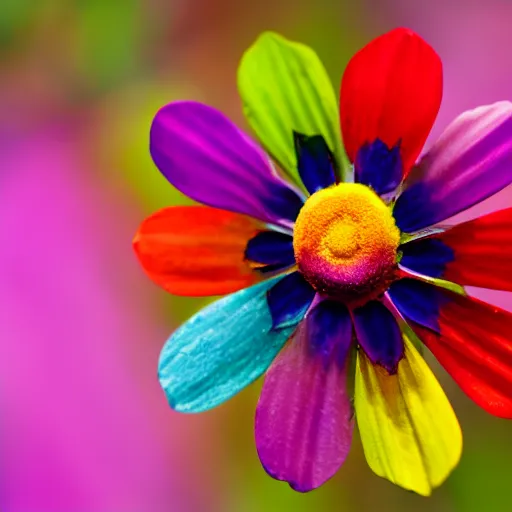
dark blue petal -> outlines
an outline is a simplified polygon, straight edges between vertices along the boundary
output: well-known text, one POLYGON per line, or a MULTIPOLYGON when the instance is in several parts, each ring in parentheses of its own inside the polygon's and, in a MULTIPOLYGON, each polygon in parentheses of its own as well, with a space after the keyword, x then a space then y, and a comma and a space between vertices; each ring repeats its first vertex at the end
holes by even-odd
POLYGON ((307 319, 308 334, 310 349, 313 354, 321 357, 327 364, 334 359, 343 368, 353 337, 351 318, 347 308, 342 303, 326 300, 321 302, 308 314, 307 319))
POLYGON ((272 329, 280 329, 298 324, 302 319, 313 300, 316 293, 309 283, 305 280, 300 272, 293 272, 282 279, 267 292, 268 305, 271 313, 273 323, 272 324, 272 329))
POLYGON ((398 186, 402 180, 403 170, 399 143, 391 149, 378 138, 374 142, 363 145, 358 151, 355 162, 355 181, 371 187, 379 195, 385 194, 394 191, 398 186))
POLYGON ((388 291, 389 296, 396 307, 405 318, 440 333, 438 320, 440 307, 450 300, 448 294, 437 287, 415 279, 403 279, 392 284, 388 291))
POLYGON ((295 221, 300 211, 304 204, 304 200, 298 196, 296 192, 290 188, 284 187, 274 199, 274 206, 276 214, 281 214, 282 219, 289 220, 293 222, 295 221))
POLYGON ((284 233, 273 231, 262 231, 249 240, 245 252, 245 258, 251 261, 267 265, 264 269, 270 269, 275 270, 293 265, 295 261, 293 246, 293 237, 284 233))
POLYGON ((319 190, 328 187, 336 182, 335 173, 335 160, 324 139, 321 135, 317 135, 309 137, 295 132, 294 134, 296 151, 297 155, 298 169, 300 176, 306 189, 312 194, 319 190))
POLYGON ((438 208, 432 198, 429 189, 420 181, 409 186, 398 198, 393 208, 393 214, 397 226, 403 233, 414 233, 426 227, 435 224, 429 219, 435 219, 438 208), (415 209, 411 208, 411 204, 415 206, 415 209))
POLYGON ((408 243, 401 246, 402 256, 400 263, 402 266, 421 274, 432 277, 437 278, 442 276, 446 268, 446 264, 454 260, 454 251, 440 240, 433 238, 429 238, 408 243))
POLYGON ((378 364, 385 368, 390 374, 396 373, 399 361, 403 356, 404 350, 402 334, 396 320, 390 311, 381 303, 377 301, 372 301, 353 311, 354 317, 356 335, 359 343, 374 364, 378 364))

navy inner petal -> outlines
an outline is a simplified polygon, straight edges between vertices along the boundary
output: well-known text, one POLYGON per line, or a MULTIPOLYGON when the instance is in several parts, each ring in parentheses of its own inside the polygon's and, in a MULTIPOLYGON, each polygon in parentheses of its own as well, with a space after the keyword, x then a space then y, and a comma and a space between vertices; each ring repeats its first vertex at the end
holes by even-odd
POLYGON ((312 302, 316 293, 315 291, 299 272, 293 272, 282 279, 271 288, 267 293, 267 300, 272 319, 272 330, 293 326, 297 324, 301 321, 312 302))
POLYGON ((273 214, 289 221, 294 222, 298 215, 304 203, 303 198, 298 195, 295 191, 290 188, 283 186, 283 187, 275 191, 272 198, 267 199, 272 202, 273 214))
POLYGON ((393 315, 381 302, 376 301, 372 301, 353 311, 355 327, 356 332, 359 343, 373 363, 378 364, 385 368, 391 374, 396 373, 400 359, 403 357, 404 349, 402 334, 397 322, 393 315))
POLYGON ((344 366, 346 358, 350 348, 353 336, 352 321, 347 308, 341 303, 328 300, 325 300, 319 303, 308 315, 307 320, 309 347, 312 355, 319 356, 327 366, 331 360, 335 360, 340 367, 344 366))
POLYGON ((395 219, 397 227, 404 233, 413 233, 433 224, 436 222, 425 221, 425 219, 433 218, 435 213, 439 208, 432 199, 432 195, 430 190, 422 181, 411 184, 398 198, 393 208, 393 215, 395 219), (411 203, 415 208, 411 208, 411 203))
POLYGON ((245 258, 256 263, 266 265, 258 270, 266 272, 275 270, 293 265, 295 261, 293 246, 293 239, 291 235, 275 231, 261 231, 248 242, 245 252, 245 258))
POLYGON ((410 242, 401 246, 402 257, 400 262, 402 266, 421 274, 436 278, 441 277, 444 273, 447 264, 455 259, 454 252, 452 249, 440 240, 435 238, 430 238, 421 240, 410 242))
POLYGON ((403 171, 403 166, 400 151, 400 142, 390 149, 381 139, 377 139, 371 143, 364 144, 359 150, 356 156, 355 163, 355 181, 371 187, 377 194, 381 195, 389 193, 395 190, 399 185, 402 179, 403 171))
POLYGON ((439 333, 439 314, 440 308, 450 300, 448 294, 439 288, 424 282, 414 279, 403 279, 392 284, 388 291, 388 294, 394 304, 399 311, 406 319, 433 330, 439 333))
POLYGON ((314 193, 330 186, 336 182, 335 173, 335 160, 322 135, 307 136, 294 132, 294 136, 298 167, 299 174, 304 185, 310 194, 314 193))

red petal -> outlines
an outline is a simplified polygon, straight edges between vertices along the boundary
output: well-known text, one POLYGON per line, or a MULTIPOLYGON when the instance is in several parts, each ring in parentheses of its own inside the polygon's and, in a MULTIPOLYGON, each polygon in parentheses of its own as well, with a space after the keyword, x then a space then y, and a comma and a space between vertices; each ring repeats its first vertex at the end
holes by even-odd
POLYGON ((378 37, 353 56, 347 67, 342 80, 340 105, 341 123, 345 147, 350 160, 354 162, 358 151, 364 143, 372 143, 377 137, 390 148, 401 141, 401 152, 405 175, 417 158, 435 121, 442 97, 442 64, 440 58, 430 46, 411 30, 400 28, 378 37))
POLYGON ((414 329, 441 364, 469 397, 488 412, 499 417, 512 418, 512 314, 475 299, 463 297, 457 297, 441 306, 439 316, 440 334, 419 326, 414 326, 414 329))
POLYGON ((258 226, 253 220, 235 213, 202 206, 182 206, 162 209, 143 221, 133 241, 134 249, 144 269, 153 281, 172 294, 188 296, 203 296, 227 294, 251 285, 257 281, 257 276, 244 260, 244 253, 248 240, 258 232, 258 226))
POLYGON ((454 261, 447 263, 443 276, 446 279, 460 284, 501 290, 512 291, 512 207, 459 225, 436 237, 454 250, 454 261))

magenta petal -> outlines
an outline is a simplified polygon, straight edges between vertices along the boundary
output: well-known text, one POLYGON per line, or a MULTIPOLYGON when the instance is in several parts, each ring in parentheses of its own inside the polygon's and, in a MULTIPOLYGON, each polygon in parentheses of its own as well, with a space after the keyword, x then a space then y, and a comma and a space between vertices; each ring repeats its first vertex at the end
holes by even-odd
POLYGON ((347 355, 352 338, 352 325, 347 311, 342 306, 325 301, 315 308, 300 325, 295 334, 268 370, 256 412, 255 436, 259 457, 266 471, 274 478, 286 481, 296 490, 306 492, 318 487, 335 474, 344 461, 350 449, 353 427, 351 403, 347 391, 347 355))
POLYGON ((394 214, 398 226, 403 232, 411 233, 445 220, 498 192, 512 183, 512 103, 504 101, 492 105, 480 107, 464 113, 452 122, 433 146, 423 157, 405 181, 405 190, 395 203, 394 214))
POLYGON ((294 221, 303 203, 303 198, 277 174, 269 158, 261 148, 222 114, 213 108, 196 102, 185 101, 172 103, 162 108, 157 114, 152 124, 150 136, 150 150, 155 164, 166 178, 179 190, 194 200, 210 206, 245 214, 270 223, 288 226, 294 221))

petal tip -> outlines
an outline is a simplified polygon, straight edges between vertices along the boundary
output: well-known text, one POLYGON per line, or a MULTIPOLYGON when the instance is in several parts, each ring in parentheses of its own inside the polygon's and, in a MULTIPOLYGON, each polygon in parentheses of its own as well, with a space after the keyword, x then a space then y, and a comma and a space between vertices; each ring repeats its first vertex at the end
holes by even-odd
POLYGON ((306 486, 297 482, 291 481, 287 482, 291 489, 295 491, 303 494, 308 493, 316 489, 322 485, 324 484, 320 484, 315 486, 306 486))
POLYGON ((282 482, 287 483, 291 489, 295 491, 303 494, 308 493, 322 486, 326 482, 322 482, 315 484, 311 483, 307 486, 304 482, 300 482, 295 479, 287 477, 272 469, 263 462, 262 457, 258 450, 258 455, 262 466, 266 473, 275 480, 282 482))
POLYGON ((132 246, 138 256, 139 245, 141 240, 141 237, 140 230, 138 230, 133 237, 132 242, 132 246))
POLYGON ((409 38, 418 38, 423 40, 419 34, 413 30, 408 27, 396 27, 388 32, 387 34, 390 35, 395 35, 404 37, 409 38))
POLYGON ((267 30, 260 33, 249 48, 244 52, 247 53, 252 49, 260 45, 265 44, 287 45, 300 44, 290 40, 281 34, 275 31, 267 30))

